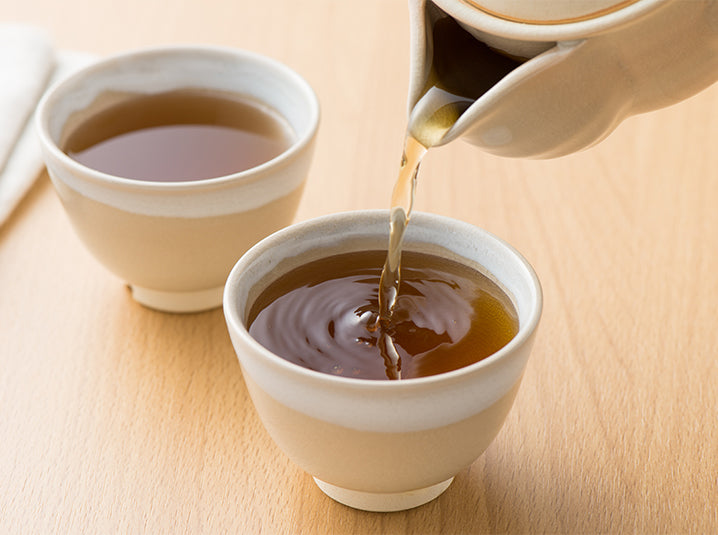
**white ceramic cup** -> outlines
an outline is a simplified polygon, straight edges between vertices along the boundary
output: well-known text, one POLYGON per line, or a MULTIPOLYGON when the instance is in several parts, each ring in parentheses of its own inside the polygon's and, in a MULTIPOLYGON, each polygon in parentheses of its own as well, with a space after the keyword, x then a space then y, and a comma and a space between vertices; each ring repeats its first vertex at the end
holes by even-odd
POLYGON ((395 381, 355 379, 326 374, 303 368, 268 351, 248 334, 246 318, 254 300, 269 283, 298 265, 341 252, 385 249, 388 241, 389 211, 360 211, 330 215, 301 223, 279 231, 251 248, 234 267, 225 286, 224 310, 229 332, 241 365, 244 379, 262 422, 276 443, 295 463, 308 472, 327 495, 348 506, 373 511, 393 511, 411 508, 432 500, 446 489, 456 474, 479 457, 499 431, 514 400, 526 364, 542 308, 541 286, 532 268, 522 256, 505 242, 474 226, 445 217, 421 213, 413 215, 405 239, 405 250, 441 255, 479 269, 494 279, 510 296, 519 314, 519 332, 507 345, 494 354, 470 366, 439 375, 395 381))
POLYGON ((309 168, 319 121, 319 103, 313 90, 303 78, 283 64, 251 52, 227 48, 204 46, 174 46, 134 51, 105 59, 85 68, 51 88, 38 105, 36 124, 49 174, 77 234, 100 262, 130 285, 133 297, 144 305, 165 311, 188 312, 221 306, 224 280, 237 259, 255 242, 292 222, 309 168), (283 118, 293 133, 293 144, 279 156, 248 170, 216 178, 192 181, 158 182, 135 180, 106 174, 84 166, 63 152, 62 144, 69 131, 86 117, 135 94, 151 94, 187 88, 213 90, 245 96, 283 118))

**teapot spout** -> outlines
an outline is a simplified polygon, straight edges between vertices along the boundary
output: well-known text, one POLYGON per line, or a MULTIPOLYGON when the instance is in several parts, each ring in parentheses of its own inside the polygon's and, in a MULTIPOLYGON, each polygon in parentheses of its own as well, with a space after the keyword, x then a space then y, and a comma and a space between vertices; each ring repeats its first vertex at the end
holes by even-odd
POLYGON ((409 112, 422 96, 432 68, 433 44, 433 26, 439 18, 451 18, 468 34, 499 54, 522 61, 532 58, 553 47, 556 43, 552 41, 534 41, 518 40, 490 34, 482 30, 470 27, 458 19, 455 19, 431 0, 409 0, 410 40, 410 63, 409 112))
MULTIPOLYGON (((462 136, 468 125, 466 120, 456 121, 461 116, 487 93, 491 92, 498 83, 530 58, 551 47, 555 43, 527 43, 508 46, 521 55, 494 48, 475 36, 476 30, 469 31, 430 0, 410 1, 411 33, 411 61, 408 105, 409 109, 409 131, 425 146, 441 145, 462 136)), ((497 40, 489 38, 490 43, 497 40)))
POLYGON ((480 27, 471 26, 478 18, 466 11, 473 9, 468 2, 457 0, 410 0, 411 34, 411 61, 408 105, 411 126, 432 110, 422 100, 436 82, 437 70, 446 69, 461 74, 477 71, 481 76, 463 80, 460 94, 469 100, 453 121, 426 141, 431 146, 442 145, 460 137, 485 151, 499 156, 527 158, 554 158, 587 148, 602 140, 626 117, 673 104, 707 87, 718 78, 718 2, 711 0, 687 2, 664 0, 641 0, 615 13, 580 23, 548 25, 518 24, 502 20, 500 26, 483 13, 480 27), (437 56, 437 48, 443 46, 437 32, 437 20, 452 20, 455 29, 486 45, 474 63, 456 63, 458 55, 437 56), (511 56, 520 52, 522 57, 511 56))

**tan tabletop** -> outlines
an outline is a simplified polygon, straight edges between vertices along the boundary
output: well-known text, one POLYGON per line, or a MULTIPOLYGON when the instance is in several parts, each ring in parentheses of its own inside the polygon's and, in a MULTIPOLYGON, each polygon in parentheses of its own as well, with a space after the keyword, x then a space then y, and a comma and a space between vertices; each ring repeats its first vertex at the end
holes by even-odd
MULTIPOLYGON (((0 533, 383 533, 576 532, 715 533, 718 526, 718 85, 713 87, 674 107, 629 119, 607 140, 586 152, 550 161, 521 161, 492 157, 460 141, 430 152, 422 166, 416 209, 448 215, 482 226, 516 246, 536 268, 545 292, 545 308, 536 343, 516 403, 496 441, 436 501, 407 512, 373 515, 332 502, 273 445, 254 412, 220 310, 177 316, 152 311, 133 302, 126 287, 92 258, 76 237, 45 173, 0 232, 0 533)), ((2 0, 1 19, 31 22, 50 30, 58 47, 104 54, 147 45, 197 41, 246 48, 280 59, 302 73, 316 89, 322 106, 322 122, 314 161, 297 220, 342 210, 387 207, 401 152, 408 82, 408 20, 405 0, 216 1, 2 0)))

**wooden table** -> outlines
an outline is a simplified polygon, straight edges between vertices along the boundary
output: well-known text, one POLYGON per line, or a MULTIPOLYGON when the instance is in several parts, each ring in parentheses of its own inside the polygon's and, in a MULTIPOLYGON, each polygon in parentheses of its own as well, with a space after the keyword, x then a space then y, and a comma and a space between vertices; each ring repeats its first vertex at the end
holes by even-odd
MULTIPOLYGON (((514 407, 503 430, 482 457, 460 473, 442 497, 416 510, 389 514, 364 513, 332 502, 274 446, 255 415, 219 309, 189 316, 150 311, 133 302, 125 286, 99 265, 78 241, 45 173, 0 232, 0 533, 384 533, 577 532, 705 533, 718 531, 718 103, 718 85, 677 106, 630 119, 598 147, 553 161, 519 161, 492 157, 460 141, 430 152, 422 166, 416 209, 445 214, 482 226, 516 246, 535 265, 545 291, 545 309, 536 344, 514 407)), ((304 75, 320 95, 323 118, 314 162, 297 220, 349 209, 387 207, 402 148, 408 80, 408 28, 406 0, 226 2, 151 0, 97 1, 3 0, 0 18, 33 22, 50 30, 58 47, 105 54, 140 46, 182 42, 202 42, 247 48, 282 60, 304 75)))

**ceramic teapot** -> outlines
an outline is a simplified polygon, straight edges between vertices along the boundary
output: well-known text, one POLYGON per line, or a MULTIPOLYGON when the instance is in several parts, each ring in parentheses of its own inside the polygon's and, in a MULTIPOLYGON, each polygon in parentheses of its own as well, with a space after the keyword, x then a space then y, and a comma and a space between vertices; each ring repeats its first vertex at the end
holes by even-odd
POLYGON ((435 145, 442 145, 460 137, 490 153, 506 157, 553 158, 581 150, 600 141, 628 116, 664 107, 689 97, 712 84, 718 77, 718 0, 410 0, 411 44, 411 68, 409 94, 409 112, 423 94, 432 60, 432 19, 447 16, 496 53, 520 59, 517 66, 478 97, 435 145))

